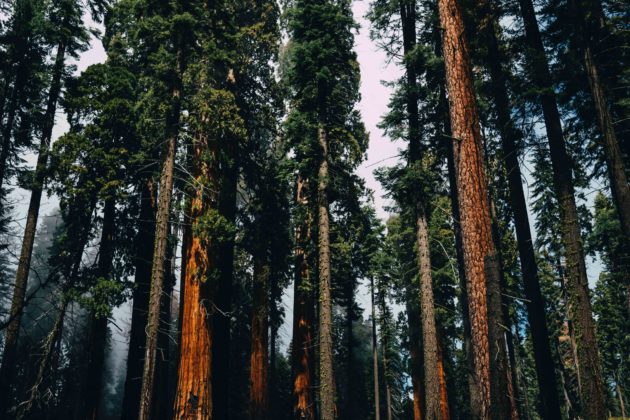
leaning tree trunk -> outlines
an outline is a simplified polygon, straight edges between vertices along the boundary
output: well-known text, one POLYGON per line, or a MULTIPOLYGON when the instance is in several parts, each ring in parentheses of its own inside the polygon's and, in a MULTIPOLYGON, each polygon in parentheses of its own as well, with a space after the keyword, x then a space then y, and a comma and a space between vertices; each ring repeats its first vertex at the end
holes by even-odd
POLYGON ((264 250, 261 255, 254 256, 254 281, 252 311, 251 334, 250 375, 250 420, 266 420, 268 416, 268 331, 269 322, 268 315, 269 294, 268 290, 270 269, 269 265, 264 262, 264 250))
POLYGON ((335 381, 333 367, 332 317, 331 282, 329 222, 328 183, 329 172, 328 167, 328 141, 326 129, 321 122, 317 132, 321 151, 318 175, 318 192, 317 196, 318 212, 318 239, 319 261, 319 341, 320 415, 322 420, 334 420, 336 416, 335 399, 335 381))
POLYGON ((181 98, 182 94, 181 79, 184 66, 181 45, 177 52, 177 68, 178 76, 174 82, 171 94, 171 108, 166 120, 166 147, 160 179, 153 256, 151 272, 151 282, 146 333, 146 344, 145 349, 139 412, 138 419, 143 420, 150 420, 153 401, 157 345, 161 302, 164 274, 164 263, 167 253, 169 220, 174 179, 174 170, 177 141, 179 133, 181 98))
POLYGON ((542 295, 526 203, 522 182, 522 176, 518 160, 519 152, 516 141, 520 137, 509 112, 511 108, 507 90, 507 75, 504 66, 506 61, 499 47, 496 32, 498 27, 494 14, 489 10, 487 24, 482 29, 486 33, 485 44, 488 49, 487 64, 490 70, 493 96, 502 147, 502 151, 510 195, 510 202, 513 213, 520 261, 523 278, 528 320, 531 330, 541 409, 542 419, 556 419, 561 417, 560 404, 558 397, 555 370, 549 340, 549 333, 546 321, 544 299, 542 295))
POLYGON ((548 139, 553 171, 554 186, 559 207, 563 242, 565 250, 567 285, 569 300, 569 318, 573 321, 577 339, 577 351, 580 362, 579 371, 582 382, 581 399, 582 415, 587 418, 592 419, 606 418, 606 410, 604 389, 589 292, 584 253, 574 192, 573 178, 568 154, 563 136, 562 127, 550 73, 533 5, 531 0, 519 0, 524 23, 534 82, 539 92, 548 139))
POLYGON ((492 238, 487 186, 484 171, 479 122, 472 79, 470 61, 461 10, 457 0, 439 0, 438 5, 441 24, 443 28, 443 52, 445 60, 446 75, 455 160, 455 166, 460 212, 460 220, 464 261, 465 265, 474 368, 474 380, 477 385, 476 395, 471 395, 471 412, 475 418, 487 419, 490 415, 490 404, 497 405, 503 395, 491 395, 490 349, 488 334, 488 313, 486 283, 486 261, 495 257, 495 248, 492 238))
POLYGON ((214 193, 217 179, 216 168, 211 161, 216 158, 216 141, 209 145, 206 136, 199 135, 193 145, 193 163, 194 189, 185 219, 185 227, 182 257, 182 290, 181 294, 182 306, 180 315, 181 333, 177 388, 174 406, 174 419, 213 419, 212 378, 212 345, 213 341, 212 316, 214 309, 211 304, 213 297, 213 285, 209 284, 216 268, 216 259, 209 254, 210 246, 208 235, 200 230, 203 216, 216 205, 217 198, 214 193), (211 156, 207 160, 203 157, 209 152, 211 156))
POLYGON ((20 256, 18 264, 10 313, 10 322, 5 333, 4 350, 0 372, 0 418, 5 415, 11 394, 10 386, 15 379, 15 370, 17 351, 17 344, 31 262, 33 248, 37 225, 41 200, 45 181, 48 158, 54 124, 56 107, 61 90, 61 79, 63 75, 66 45, 64 38, 58 43, 51 86, 49 91, 38 158, 35 170, 35 175, 31 188, 31 196, 28 209, 26 223, 20 256))
POLYGON ((296 264, 293 311, 292 359, 293 401, 293 417, 300 420, 315 420, 315 415, 313 389, 314 370, 313 365, 314 358, 313 349, 314 305, 309 263, 308 251, 311 238, 311 218, 308 206, 307 182, 299 176, 296 185, 296 202, 304 213, 304 219, 298 224, 295 235, 296 251, 296 264))
POLYGON ((132 420, 136 418, 139 411, 142 380, 142 372, 144 363, 145 333, 149 303, 151 276, 151 268, 153 256, 153 247, 146 245, 154 243, 155 236, 155 187, 152 176, 147 176, 140 188, 140 207, 138 227, 138 233, 136 238, 135 273, 130 337, 127 361, 127 368, 123 401, 122 420, 132 420))

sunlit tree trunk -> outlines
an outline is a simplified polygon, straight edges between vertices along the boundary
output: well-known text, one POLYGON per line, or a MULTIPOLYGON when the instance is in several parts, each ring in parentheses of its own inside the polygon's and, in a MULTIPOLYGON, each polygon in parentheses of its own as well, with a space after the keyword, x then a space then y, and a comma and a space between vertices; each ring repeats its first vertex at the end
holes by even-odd
POLYGON ((200 226, 204 214, 216 204, 216 169, 210 160, 216 159, 216 143, 210 144, 205 136, 199 135, 194 139, 192 160, 193 176, 193 191, 184 221, 185 230, 182 257, 182 288, 181 293, 182 307, 180 315, 181 331, 177 389, 175 397, 173 419, 213 419, 212 378, 212 364, 213 330, 212 315, 215 310, 212 304, 214 288, 210 281, 216 273, 216 259, 209 253, 211 246, 207 233, 201 231, 200 226), (207 160, 202 157, 209 151, 212 157, 207 160))
POLYGON ((456 0, 438 0, 441 25, 443 29, 443 52, 445 61, 446 75, 455 161, 455 171, 458 194, 464 263, 465 267, 474 370, 474 380, 476 384, 475 395, 471 395, 471 412, 475 418, 487 419, 491 416, 490 405, 503 395, 491 395, 490 348, 488 336, 488 315, 486 277, 486 262, 495 257, 495 250, 491 232, 491 223, 488 200, 488 191, 485 176, 479 122, 472 79, 470 61, 460 6, 456 0))
POLYGON ((254 256, 254 284, 252 308, 250 370, 250 419, 255 420, 267 420, 268 411, 268 331, 269 277, 269 266, 264 262, 264 251, 262 255, 254 256))

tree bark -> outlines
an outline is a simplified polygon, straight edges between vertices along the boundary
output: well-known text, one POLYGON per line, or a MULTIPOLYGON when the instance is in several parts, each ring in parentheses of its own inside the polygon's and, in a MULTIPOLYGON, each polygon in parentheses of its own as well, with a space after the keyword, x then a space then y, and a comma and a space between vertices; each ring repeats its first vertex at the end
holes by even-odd
POLYGON ((210 253, 211 245, 207 234, 202 233, 200 227, 201 220, 206 212, 217 205, 216 193, 204 191, 216 191, 216 169, 211 161, 216 158, 216 141, 209 145, 206 136, 198 136, 193 145, 193 162, 194 190, 186 217, 182 258, 182 289, 181 293, 182 307, 180 316, 181 332, 177 388, 174 406, 174 419, 213 419, 212 378, 212 360, 213 330, 212 315, 215 309, 212 305, 213 297, 212 278, 215 274, 216 260, 210 253), (203 156, 209 149, 212 156, 209 160, 204 160, 203 156))
POLYGON ((535 363, 541 404, 541 416, 548 420, 560 418, 561 414, 554 366, 549 339, 549 333, 546 321, 544 299, 541 291, 537 265, 527 210, 527 206, 522 184, 522 176, 518 160, 519 152, 516 141, 520 136, 510 115, 511 108, 507 90, 507 75, 504 67, 506 60, 500 50, 496 33, 498 26, 496 19, 487 2, 485 3, 488 21, 482 28, 486 34, 485 43, 488 49, 487 63, 491 76, 492 91, 500 137, 502 144, 502 156, 505 167, 510 195, 510 202, 513 213, 526 302, 528 321, 531 329, 535 363))
POLYGON ((33 182, 31 186, 31 195, 22 245, 16 276, 10 313, 11 321, 8 326, 5 334, 4 349, 0 371, 0 418, 6 414, 7 406, 11 393, 10 386, 15 378, 15 368, 17 352, 17 345, 25 296, 29 274, 41 200, 46 176, 46 172, 57 103, 61 90, 61 79, 64 68, 66 44, 64 38, 58 43, 51 86, 49 91, 39 152, 33 182))
POLYGON ((573 178, 562 130, 561 122, 549 69, 533 5, 531 0, 519 0, 522 15, 524 23, 534 82, 539 90, 549 145, 554 176, 554 186, 559 207, 566 263, 567 283, 570 305, 569 319, 573 320, 577 338, 578 354, 580 361, 579 370, 582 381, 581 404, 582 413, 586 418, 593 419, 605 418, 606 413, 603 382, 590 300, 584 253, 574 192, 573 178))
POLYGON ((160 179, 154 246, 151 273, 151 282, 146 333, 146 341, 140 400, 139 420, 150 420, 153 401, 158 333, 162 292, 164 275, 164 264, 167 249, 169 220, 174 179, 174 169, 177 141, 179 133, 182 88, 180 79, 184 68, 181 46, 177 50, 177 76, 172 89, 171 97, 172 103, 166 121, 166 147, 160 179))
MULTIPOLYGON (((213 311, 213 327, 214 341, 221 344, 213 347, 213 363, 212 367, 213 377, 213 417, 219 419, 229 419, 230 381, 233 374, 230 368, 230 338, 232 303, 232 294, 234 279, 234 248, 235 240, 233 234, 229 237, 215 244, 217 257, 218 281, 215 293, 214 304, 217 310, 213 311)), ((236 217, 236 197, 239 174, 237 138, 226 138, 221 140, 220 149, 221 168, 219 186, 218 209, 219 213, 229 225, 234 226, 236 217)))
POLYGON ((376 318, 374 284, 373 278, 371 276, 370 281, 372 326, 372 340, 373 370, 374 394, 374 406, 375 420, 380 420, 380 394, 379 377, 378 354, 377 329, 376 328, 376 318))
POLYGON ((319 367, 320 386, 320 415, 322 420, 332 420, 336 419, 335 394, 335 382, 333 367, 332 320, 331 282, 329 224, 328 181, 329 174, 328 167, 328 142, 326 129, 321 121, 318 128, 318 138, 321 152, 318 176, 318 240, 319 262, 319 367))
POLYGON ((418 312, 418 307, 411 302, 417 302, 416 296, 418 296, 410 290, 406 290, 406 310, 408 319, 409 333, 409 350, 413 399, 413 406, 414 420, 423 420, 423 415, 424 393, 422 375, 422 352, 420 346, 421 336, 420 332, 421 326, 421 321, 418 312))
POLYGON ((465 266, 474 368, 475 395, 471 395, 471 413, 474 418, 487 419, 490 415, 491 388, 489 343, 488 336, 488 315, 485 268, 486 257, 494 257, 495 250, 491 234, 491 222, 488 201, 488 191, 484 172, 479 121, 473 87, 468 46, 464 32, 462 13, 457 0, 439 0, 438 4, 441 24, 443 28, 443 45, 453 141, 462 238, 463 254, 465 266))
POLYGON ((438 335, 437 345, 438 347, 438 372, 440 396, 439 400, 440 402, 440 419, 450 419, 450 413, 446 375, 444 365, 444 350, 442 344, 441 335, 438 335))
POLYGON ((153 247, 146 245, 155 243, 155 223, 156 197, 153 176, 147 176, 141 186, 139 224, 136 241, 135 260, 135 287, 133 291, 133 299, 131 327, 127 363, 127 369, 123 401, 122 420, 132 420, 136 418, 139 411, 146 336, 145 331, 147 323, 151 277, 151 268, 153 256, 153 247))
POLYGON ((305 213, 305 218, 298 226, 295 233, 296 251, 296 267, 294 291, 292 349, 293 407, 293 415, 296 420, 315 420, 315 414, 313 392, 313 346, 314 304, 312 296, 312 287, 310 275, 309 258, 307 250, 311 241, 311 216, 310 216, 306 181, 299 176, 296 185, 296 201, 305 213))
POLYGON ((440 419, 442 413, 440 407, 440 384, 438 360, 438 348, 434 306, 428 226, 424 206, 420 202, 417 206, 418 216, 416 230, 417 250, 420 284, 420 299, 422 330, 425 407, 425 418, 429 420, 440 419))
POLYGON ((250 419, 255 420, 266 420, 268 415, 268 308, 269 298, 268 287, 270 267, 264 262, 264 253, 254 257, 254 286, 253 293, 250 368, 250 419))

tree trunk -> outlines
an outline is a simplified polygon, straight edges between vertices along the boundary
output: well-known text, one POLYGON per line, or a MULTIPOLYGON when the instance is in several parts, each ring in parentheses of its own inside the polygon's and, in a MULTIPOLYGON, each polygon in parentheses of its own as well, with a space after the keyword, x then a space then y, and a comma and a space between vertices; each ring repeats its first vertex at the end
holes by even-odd
POLYGON ((159 191, 152 265, 151 272, 151 281, 146 333, 146 342, 140 399, 139 420, 150 420, 153 401, 158 333, 162 292, 164 275, 164 262, 166 257, 168 241, 168 230, 174 179, 174 170, 176 150, 180 121, 181 82, 180 78, 184 68, 181 45, 177 53, 177 65, 178 78, 174 82, 171 97, 171 108, 167 117, 166 149, 160 178, 159 191))
POLYGON ((372 326, 372 344, 373 366, 374 397, 374 406, 375 420, 380 420, 380 394, 379 377, 378 354, 377 329, 376 328, 376 318, 374 284, 373 278, 371 276, 370 281, 372 326))
POLYGON ((194 190, 186 217, 182 261, 182 289, 181 293, 182 309, 180 316, 181 332, 177 388, 174 407, 174 419, 213 419, 212 378, 212 355, 213 333, 212 315, 215 310, 212 305, 213 293, 212 277, 216 269, 216 261, 209 252, 211 247, 208 236, 199 231, 203 215, 218 204, 214 186, 217 180, 216 169, 211 160, 216 159, 216 142, 208 143, 208 139, 199 135, 193 146, 193 159, 194 190), (202 157, 209 149, 211 156, 207 160, 202 157))
POLYGON ((578 340, 578 354, 580 361, 579 368, 583 385, 581 394, 582 406, 582 413, 586 418, 593 419, 605 418, 606 413, 603 383, 588 286, 588 281, 578 215, 574 194, 574 188, 570 162, 562 132, 562 128, 551 77, 533 5, 531 0, 519 0, 524 23, 534 81, 539 91, 547 133, 554 177, 554 185, 559 206, 566 263, 567 281, 570 304, 569 318, 573 320, 578 340))
POLYGON ((311 217, 308 208, 308 194, 306 190, 306 181, 299 176, 296 185, 297 195, 296 202, 306 213, 305 218, 297 227, 295 236, 296 248, 296 267, 294 293, 293 317, 292 362, 293 394, 294 398, 293 407, 293 415, 296 420, 315 420, 315 414, 313 392, 313 346, 314 305, 310 273, 308 249, 311 241, 311 217))
POLYGON ((418 216, 416 230, 417 250, 420 284, 420 305, 421 311, 424 377, 425 415, 426 420, 441 419, 440 400, 440 384, 438 360, 438 348, 434 306, 428 226, 424 206, 419 202, 417 206, 418 216))
MULTIPOLYGON (((7 121, 2 130, 2 147, 0 151, 0 192, 5 184, 6 173, 9 161, 12 144, 11 143, 13 128, 18 107, 20 97, 27 79, 28 75, 24 68, 24 60, 21 60, 20 64, 16 70, 15 82, 11 94, 9 101, 7 113, 7 121)), ((4 113, 4 106, 5 96, 3 96, 2 113, 4 113)), ((6 85, 8 88, 8 79, 6 85)), ((0 124, 3 121, 0 118, 0 124)), ((0 207, 3 205, 0 202, 0 207)))
POLYGON ((489 256, 486 260, 486 267, 488 314, 488 334, 490 345, 491 392, 492 400, 490 410, 490 418, 495 419, 503 419, 518 418, 511 406, 510 401, 510 397, 512 393, 510 378, 507 373, 509 371, 508 362, 506 355, 506 341, 503 326, 500 321, 503 319, 501 299, 500 272, 500 266, 498 258, 489 256))
POLYGON ((145 331, 147 323, 151 277, 151 268, 153 256, 153 247, 146 245, 155 243, 155 188, 152 176, 148 176, 141 184, 140 206, 138 232, 136 239, 135 260, 135 286, 133 292, 133 302, 130 337, 127 362, 127 369, 123 401, 122 420, 132 420, 136 418, 139 412, 145 344, 145 331))
POLYGON ((423 420, 423 412, 424 394, 422 376, 422 354, 420 346, 421 336, 420 332, 421 328, 421 323, 417 305, 412 303, 417 301, 415 290, 411 291, 409 285, 406 294, 406 310, 408 319, 409 335, 409 351, 411 372, 411 377, 413 397, 413 406, 414 420, 423 420))
MULTIPOLYGON (((85 418, 94 420, 102 417, 100 407, 102 399, 103 377, 108 330, 108 315, 92 312, 88 344, 89 361, 84 382, 86 391, 84 395, 85 407, 85 418)), ((103 221, 99 250, 98 271, 99 278, 110 280, 114 255, 115 211, 115 202, 113 198, 107 198, 104 206, 103 221)))
POLYGON ((440 400, 440 419, 450 419, 450 413, 447 384, 445 371, 444 366, 444 350, 442 345, 441 334, 437 338, 438 354, 438 371, 440 400))
MULTIPOLYGON (((391 390, 388 379, 389 365, 388 367, 387 349, 389 348, 389 344, 386 339, 386 336, 382 336, 382 342, 381 346, 383 354, 383 377, 385 385, 386 406, 387 420, 392 420, 391 390)), ((385 293, 379 290, 379 305, 381 313, 385 313, 386 308, 385 293)))
POLYGON ((319 351, 320 403, 320 415, 322 420, 332 420, 336 419, 335 394, 335 382, 333 367, 332 320, 331 282, 329 224, 328 181, 329 174, 328 169, 328 142, 326 129, 320 121, 318 132, 319 145, 321 152, 318 176, 318 192, 317 196, 318 206, 318 240, 319 262, 319 351))
MULTIPOLYGON (((230 382, 233 372, 230 368, 230 337, 232 306, 232 292, 234 280, 234 234, 231 237, 220 241, 215 246, 217 257, 218 280, 214 302, 216 309, 213 313, 213 327, 214 341, 221 344, 212 348, 213 354, 212 370, 213 374, 213 417, 217 419, 229 419, 230 382)), ((220 159, 225 159, 221 164, 218 204, 219 213, 229 225, 234 226, 236 215, 236 197, 239 173, 237 139, 233 138, 222 139, 220 144, 221 150, 220 159)))
POLYGON ((459 205, 463 252, 465 266, 474 368, 475 395, 471 395, 471 413, 474 418, 487 419, 490 415, 491 388, 489 343, 488 336, 488 314, 486 286, 485 262, 488 257, 494 257, 495 251, 492 239, 487 187, 484 173, 479 122, 473 87, 470 62, 461 11, 457 0, 439 0, 438 4, 441 24, 443 28, 443 45, 450 112, 459 205))
POLYGON ((26 223, 14 288, 10 313, 11 320, 5 333, 4 350, 0 372, 0 418, 5 415, 11 394, 11 385, 15 379, 15 372, 17 345, 25 296, 29 274, 41 200, 45 181, 49 150, 51 141, 57 103, 61 89, 61 78, 63 74, 66 44, 64 39, 58 43, 51 86, 49 91, 42 135, 33 183, 31 185, 31 196, 28 209, 26 223))
MULTIPOLYGON (((502 147, 502 156, 505 167, 510 194, 510 202, 513 213, 527 308, 528 320, 531 329, 535 363, 541 404, 541 414, 544 420, 557 419, 561 417, 554 366, 549 339, 549 333, 546 321, 544 299, 541 291, 525 196, 522 184, 522 177, 518 160, 519 152, 516 141, 520 136, 514 124, 510 114, 511 107, 507 91, 507 75, 503 65, 507 62, 499 47, 496 33, 498 26, 494 14, 488 10, 488 24, 482 28, 486 32, 485 43, 488 49, 488 58, 487 63, 491 76, 492 90, 502 147)), ((488 2, 484 2, 488 9, 488 2)))
POLYGON ((254 256, 254 282, 252 312, 250 371, 250 420, 266 420, 268 416, 268 306, 269 301, 268 296, 269 267, 264 260, 264 252, 262 255, 254 256))

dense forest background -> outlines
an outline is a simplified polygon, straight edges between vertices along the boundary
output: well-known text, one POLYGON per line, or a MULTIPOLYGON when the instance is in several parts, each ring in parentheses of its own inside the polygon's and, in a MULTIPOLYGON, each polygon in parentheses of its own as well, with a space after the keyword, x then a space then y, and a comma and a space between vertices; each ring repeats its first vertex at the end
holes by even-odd
POLYGON ((0 419, 325 419, 601 419, 630 417, 630 7, 621 0, 0 0, 0 419))

